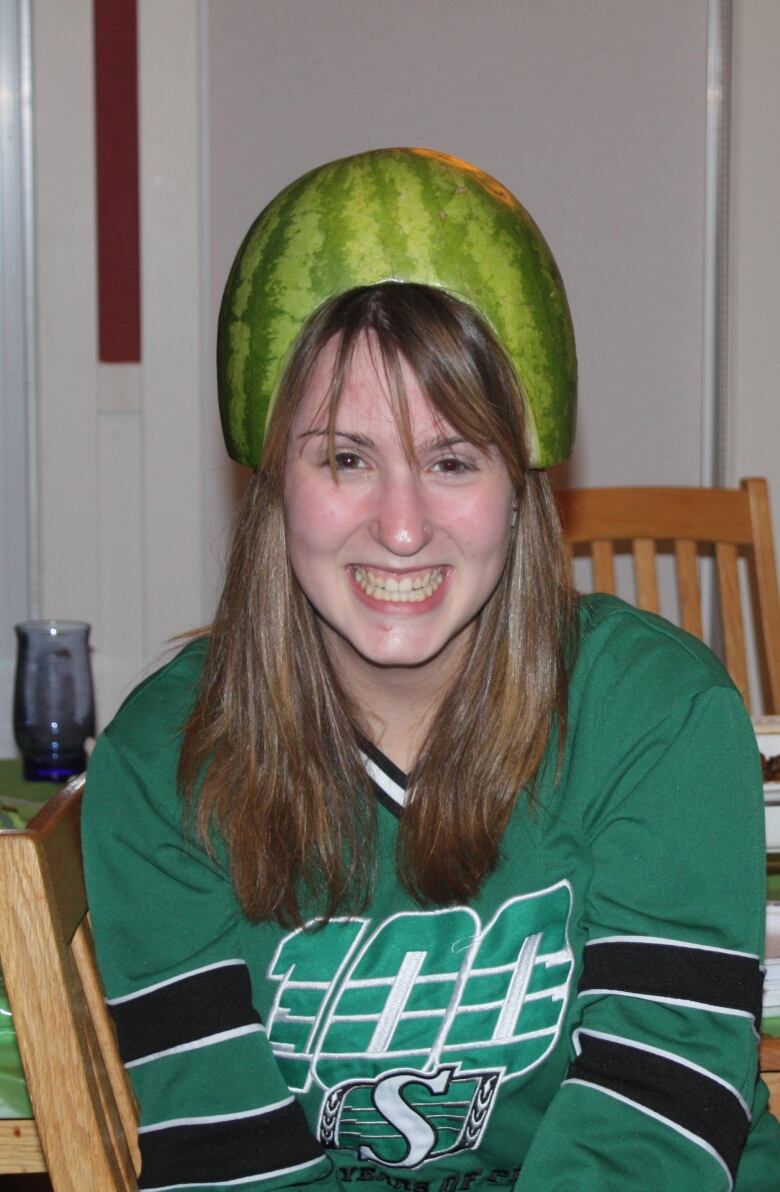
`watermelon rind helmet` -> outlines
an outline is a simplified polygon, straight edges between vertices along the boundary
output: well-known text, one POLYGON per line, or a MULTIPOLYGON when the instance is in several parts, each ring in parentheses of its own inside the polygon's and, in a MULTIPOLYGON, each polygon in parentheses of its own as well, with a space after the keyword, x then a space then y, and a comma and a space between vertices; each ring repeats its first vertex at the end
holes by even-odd
POLYGON ((389 148, 369 151, 322 165, 290 184, 268 204, 253 223, 239 249, 225 287, 218 323, 217 370, 221 421, 228 452, 233 459, 254 468, 260 463, 265 430, 287 362, 307 320, 324 302, 353 288, 388 281, 417 283, 439 288, 475 308, 485 319, 513 365, 525 404, 530 466, 547 467, 565 460, 571 452, 575 425, 577 370, 573 325, 561 276, 547 243, 529 213, 499 181, 463 160, 425 148, 389 148))

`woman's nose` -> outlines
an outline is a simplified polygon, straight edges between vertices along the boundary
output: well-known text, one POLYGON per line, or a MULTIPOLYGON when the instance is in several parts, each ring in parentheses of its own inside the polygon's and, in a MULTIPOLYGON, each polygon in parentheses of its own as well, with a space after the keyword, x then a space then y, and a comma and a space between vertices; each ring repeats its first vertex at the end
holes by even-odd
POLYGON ((424 492, 418 479, 413 475, 408 474, 402 478, 385 479, 378 492, 373 531, 375 539, 386 549, 399 556, 411 556, 423 548, 432 538, 432 528, 424 492))

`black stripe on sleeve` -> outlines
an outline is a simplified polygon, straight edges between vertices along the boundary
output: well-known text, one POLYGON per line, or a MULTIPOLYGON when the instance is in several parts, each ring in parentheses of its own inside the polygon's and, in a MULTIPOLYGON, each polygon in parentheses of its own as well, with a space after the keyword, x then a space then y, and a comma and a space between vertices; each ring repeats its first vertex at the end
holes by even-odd
POLYGON ((264 1176, 311 1162, 323 1156, 323 1151, 312 1135, 300 1105, 294 1102, 270 1111, 232 1119, 181 1124, 144 1131, 139 1134, 143 1170, 139 1182, 139 1190, 191 1184, 199 1185, 212 1183, 221 1186, 231 1181, 253 1176, 264 1176))
POLYGON ((224 963, 190 973, 128 998, 109 1001, 108 1005, 116 1027, 120 1053, 125 1064, 190 1044, 217 1034, 259 1024, 260 1018, 252 1003, 250 977, 244 961, 224 963))
POLYGON ((654 998, 668 998, 752 1015, 758 1027, 761 1021, 763 976, 758 958, 732 952, 700 948, 693 945, 673 945, 663 941, 606 940, 590 942, 584 949, 584 964, 579 986, 579 994, 605 990, 654 998))
POLYGON ((578 1034, 580 1053, 570 1066, 568 1077, 616 1094, 623 1099, 664 1119, 672 1126, 701 1140, 705 1147, 719 1156, 733 1178, 749 1130, 749 1117, 736 1092, 707 1074, 665 1054, 634 1046, 626 1041, 607 1039, 583 1031, 578 1034))

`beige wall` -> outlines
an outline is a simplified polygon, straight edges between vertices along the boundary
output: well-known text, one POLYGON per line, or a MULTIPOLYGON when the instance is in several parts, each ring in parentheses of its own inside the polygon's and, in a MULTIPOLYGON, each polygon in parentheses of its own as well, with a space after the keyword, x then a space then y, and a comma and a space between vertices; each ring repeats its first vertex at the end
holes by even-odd
POLYGON ((780 282, 780 66, 780 4, 775 0, 738 0, 735 6, 735 59, 733 105, 732 244, 731 305, 731 427, 729 465, 731 480, 748 475, 767 475, 772 487, 775 536, 780 549, 780 282))
MULTIPOLYGON (((94 623, 95 665, 103 723, 140 670, 158 656, 167 638, 210 615, 237 478, 222 453, 213 399, 213 325, 221 278, 247 221, 282 183, 315 161, 375 144, 429 143, 473 158, 513 186, 538 216, 567 277, 579 337, 582 372, 582 429, 572 477, 578 482, 700 482, 701 402, 705 0, 484 0, 397 0, 392 6, 363 0, 140 0, 143 365, 96 366, 91 4, 88 0, 34 0, 43 615, 84 617, 94 623)), ((729 462, 732 477, 760 472, 775 478, 780 446, 775 390, 780 262, 776 218, 780 163, 775 113, 780 109, 780 8, 774 0, 736 0, 732 332, 729 462)), ((780 477, 775 486, 775 520, 780 527, 780 477)))
MULTIPOLYGON (((778 379, 780 329, 780 231, 778 223, 780 184, 780 138, 777 119, 780 112, 780 4, 775 0, 740 0, 735 4, 732 150, 730 318, 727 465, 729 483, 736 483, 743 476, 760 475, 769 478, 777 560, 780 564, 780 383, 778 379)), ((751 684, 754 695, 758 689, 756 660, 751 650, 751 684)))

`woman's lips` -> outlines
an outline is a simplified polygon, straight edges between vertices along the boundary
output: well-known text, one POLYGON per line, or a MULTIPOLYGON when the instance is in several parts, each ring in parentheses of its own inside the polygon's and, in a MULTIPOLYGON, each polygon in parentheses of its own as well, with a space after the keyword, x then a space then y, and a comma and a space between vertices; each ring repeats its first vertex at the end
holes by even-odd
POLYGON ((364 602, 371 607, 385 611, 423 612, 438 604, 443 597, 444 589, 450 570, 442 565, 400 573, 395 573, 362 565, 352 565, 347 569, 355 589, 364 602))

